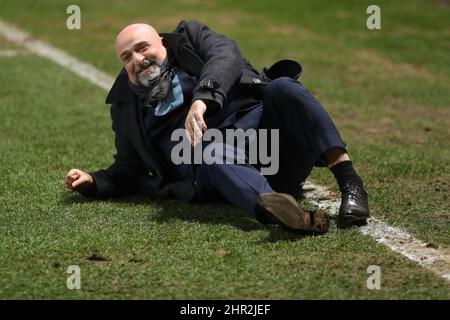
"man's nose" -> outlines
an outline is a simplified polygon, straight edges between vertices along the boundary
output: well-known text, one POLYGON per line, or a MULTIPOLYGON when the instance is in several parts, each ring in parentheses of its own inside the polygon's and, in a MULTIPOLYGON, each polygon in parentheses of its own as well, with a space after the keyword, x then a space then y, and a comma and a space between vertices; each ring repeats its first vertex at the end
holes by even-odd
POLYGON ((143 61, 145 58, 146 57, 142 54, 138 52, 133 52, 132 54, 132 58, 135 66, 137 66, 141 65, 143 61))

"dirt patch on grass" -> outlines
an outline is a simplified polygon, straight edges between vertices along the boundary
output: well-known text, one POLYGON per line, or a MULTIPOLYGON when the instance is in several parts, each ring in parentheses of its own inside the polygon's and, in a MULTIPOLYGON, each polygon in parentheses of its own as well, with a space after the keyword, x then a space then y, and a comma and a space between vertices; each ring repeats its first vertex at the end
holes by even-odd
POLYGON ((351 73, 357 73, 366 70, 374 72, 381 78, 390 78, 398 76, 415 77, 428 80, 435 80, 435 76, 423 66, 415 64, 396 62, 376 52, 368 50, 359 50, 354 53, 354 57, 360 62, 349 66, 348 71, 351 73))
POLYGON ((279 24, 275 25, 271 24, 267 26, 265 31, 271 35, 277 35, 285 37, 292 37, 296 39, 309 39, 313 38, 317 39, 318 37, 314 33, 307 29, 298 26, 286 24, 279 24))
POLYGON ((450 0, 433 0, 434 3, 436 3, 441 6, 450 7, 450 0))
POLYGON ((380 101, 371 103, 366 105, 357 112, 354 112, 355 109, 344 104, 334 103, 335 110, 337 110, 335 119, 345 138, 350 136, 353 142, 359 141, 365 143, 388 144, 401 144, 410 143, 420 145, 425 145, 432 142, 433 147, 444 146, 448 143, 450 122, 450 108, 431 108, 430 106, 418 105, 413 98, 407 97, 380 97, 380 101))
POLYGON ((450 128, 450 103, 449 108, 439 109, 433 108, 432 110, 430 107, 417 105, 410 102, 403 98, 389 98, 391 99, 382 100, 380 104, 382 108, 390 110, 394 110, 399 113, 403 119, 425 119, 431 121, 436 121, 441 122, 450 128))
POLYGON ((393 32, 395 32, 395 35, 400 36, 412 36, 417 37, 436 38, 436 36, 449 36, 450 34, 450 28, 439 29, 435 30, 428 30, 415 28, 411 26, 405 25, 398 25, 393 32))
POLYGON ((197 20, 208 25, 213 29, 222 28, 229 28, 238 25, 243 21, 247 21, 254 18, 253 16, 239 11, 221 11, 220 14, 211 14, 207 12, 189 11, 186 11, 178 13, 162 16, 154 17, 148 17, 144 20, 149 21, 160 31, 172 31, 178 24, 182 20, 197 20))
POLYGON ((98 254, 95 253, 91 255, 86 258, 87 260, 92 261, 107 261, 111 260, 107 258, 98 254))
MULTIPOLYGON (((409 181, 404 183, 403 189, 406 194, 410 195, 411 199, 415 199, 421 197, 426 196, 427 200, 431 200, 435 204, 441 204, 440 209, 435 209, 437 214, 441 218, 443 218, 442 222, 449 224, 450 222, 450 215, 444 213, 450 209, 450 204, 447 200, 450 196, 450 179, 446 176, 436 176, 426 179, 422 179, 419 181, 409 181), (442 211, 443 215, 437 213, 442 211)), ((450 165, 444 165, 443 168, 447 167, 447 169, 450 169, 450 165)))
POLYGON ((195 5, 204 4, 205 2, 201 0, 178 0, 179 3, 185 5, 195 5))
POLYGON ((197 11, 189 10, 155 17, 149 16, 137 16, 132 18, 132 20, 119 21, 114 18, 106 16, 95 20, 90 20, 86 22, 86 27, 97 30, 112 29, 117 29, 118 32, 121 27, 127 24, 139 22, 152 24, 159 32, 170 32, 175 29, 179 22, 183 20, 197 20, 208 25, 213 29, 224 29, 235 28, 244 22, 254 21, 255 25, 261 25, 261 32, 266 33, 272 36, 291 37, 306 39, 319 39, 319 37, 309 30, 292 24, 286 24, 274 23, 268 24, 261 16, 249 14, 241 11, 234 10, 222 11, 212 14, 207 11, 197 11))

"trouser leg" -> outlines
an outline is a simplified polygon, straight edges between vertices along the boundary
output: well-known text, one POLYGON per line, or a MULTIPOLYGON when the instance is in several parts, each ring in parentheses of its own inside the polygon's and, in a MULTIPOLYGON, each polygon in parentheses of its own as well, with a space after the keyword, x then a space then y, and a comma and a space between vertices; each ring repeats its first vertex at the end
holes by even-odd
POLYGON ((279 172, 275 175, 266 177, 275 191, 289 193, 295 196, 295 191, 300 183, 309 175, 314 165, 324 165, 323 153, 333 148, 342 148, 346 147, 330 117, 324 108, 300 83, 292 79, 283 77, 272 81, 265 90, 264 99, 264 110, 261 121, 260 128, 280 129, 279 155, 280 159, 279 172))
MULTIPOLYGON (((266 178, 253 166, 247 163, 242 164, 222 163, 214 163, 210 164, 202 164, 197 166, 195 170, 195 179, 194 183, 196 190, 197 200, 202 202, 207 201, 216 201, 222 199, 250 213, 254 213, 257 206, 257 195, 264 193, 269 193, 273 192, 266 178)), ((231 148, 235 156, 237 151, 235 146, 224 144, 220 144, 220 148, 224 150, 231 148)))

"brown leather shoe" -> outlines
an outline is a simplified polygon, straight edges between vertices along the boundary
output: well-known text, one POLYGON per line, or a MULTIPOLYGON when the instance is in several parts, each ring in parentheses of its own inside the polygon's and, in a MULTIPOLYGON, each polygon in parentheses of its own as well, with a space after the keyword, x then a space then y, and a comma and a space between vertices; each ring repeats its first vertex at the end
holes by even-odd
POLYGON ((258 206, 277 221, 280 225, 293 232, 298 233, 303 233, 308 232, 320 234, 326 233, 329 229, 330 223, 329 217, 322 211, 311 212, 301 208, 297 201, 290 194, 278 193, 265 193, 259 195, 257 200, 258 206))

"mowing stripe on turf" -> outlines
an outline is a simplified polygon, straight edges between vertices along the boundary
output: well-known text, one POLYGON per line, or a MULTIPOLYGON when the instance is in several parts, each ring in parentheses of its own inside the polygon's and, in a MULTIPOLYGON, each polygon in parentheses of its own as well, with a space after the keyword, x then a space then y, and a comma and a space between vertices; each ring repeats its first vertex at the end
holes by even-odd
POLYGON ((28 53, 28 52, 24 50, 19 50, 7 49, 3 49, 1 50, 0 51, 0 57, 15 57, 19 55, 29 54, 28 53))
POLYGON ((93 66, 87 63, 85 63, 63 51, 52 46, 43 41, 34 38, 29 34, 1 20, 0 21, 0 32, 6 39, 15 44, 21 46, 38 55, 45 57, 70 70, 81 77, 102 88, 108 91, 111 87, 114 79, 107 74, 97 69, 93 66))
MULTIPOLYGON (((450 261, 450 253, 446 250, 434 248, 432 244, 428 244, 413 237, 406 232, 398 228, 389 225, 375 218, 370 218, 367 226, 359 228, 362 233, 371 237, 376 241, 385 245, 389 248, 450 281, 450 273, 449 269, 450 261)), ((13 43, 26 48, 31 52, 49 59, 58 64, 70 70, 81 77, 102 88, 107 91, 111 88, 114 78, 90 65, 40 40, 34 38, 26 32, 22 31, 7 23, 0 20, 0 34, 13 43)), ((331 215, 336 215, 340 205, 340 200, 338 196, 332 194, 324 187, 308 183, 304 186, 306 198, 311 202, 327 212, 331 215)))

